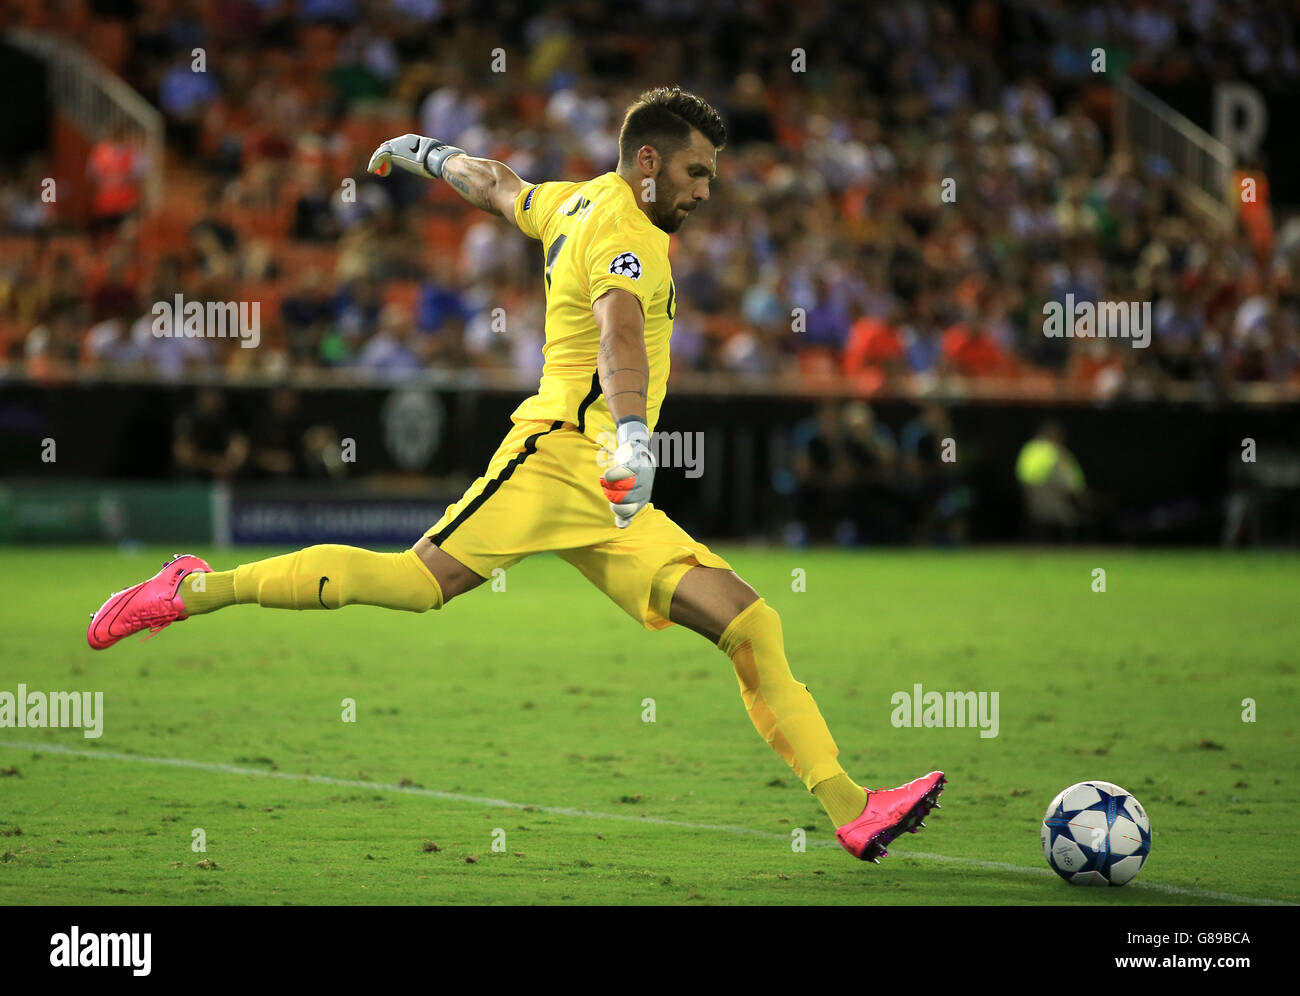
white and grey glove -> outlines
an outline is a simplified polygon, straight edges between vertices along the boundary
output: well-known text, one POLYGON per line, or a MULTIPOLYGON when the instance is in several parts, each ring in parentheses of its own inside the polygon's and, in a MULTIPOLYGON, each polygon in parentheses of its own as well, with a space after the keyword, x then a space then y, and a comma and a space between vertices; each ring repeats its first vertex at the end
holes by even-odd
POLYGON ((626 528, 636 514, 650 499, 656 467, 653 454, 650 448, 650 433, 645 422, 632 416, 621 421, 617 428, 617 446, 610 465, 600 479, 601 487, 610 503, 618 528, 626 528))
POLYGON ((455 154, 465 154, 464 150, 441 142, 435 139, 413 134, 407 134, 385 141, 372 154, 367 171, 385 177, 389 175, 393 165, 415 174, 428 178, 441 178, 442 166, 446 159, 455 154))

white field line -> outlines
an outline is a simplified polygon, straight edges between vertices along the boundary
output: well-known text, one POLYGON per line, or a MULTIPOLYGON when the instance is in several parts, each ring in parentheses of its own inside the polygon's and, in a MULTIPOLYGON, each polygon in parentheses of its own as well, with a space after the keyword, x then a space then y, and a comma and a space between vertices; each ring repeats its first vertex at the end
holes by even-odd
MULTIPOLYGON (((95 750, 77 750, 59 745, 0 741, 0 748, 133 763, 178 767, 224 774, 249 776, 315 784, 408 794, 454 802, 498 808, 523 809, 555 815, 663 826, 748 836, 789 843, 790 835, 739 826, 699 823, 623 813, 606 813, 563 807, 515 802, 502 799, 321 775, 299 774, 178 758, 155 757, 95 750)), ((1254 905, 1279 906, 1296 905, 1288 901, 1185 888, 1155 883, 1136 882, 1126 887, 1132 890, 1156 892, 1170 895, 1254 905)), ((991 871, 1008 872, 1023 875, 1055 877, 1050 869, 907 850, 898 856, 954 864, 991 871)), ((832 840, 808 840, 809 846, 839 848, 839 844, 832 840)))

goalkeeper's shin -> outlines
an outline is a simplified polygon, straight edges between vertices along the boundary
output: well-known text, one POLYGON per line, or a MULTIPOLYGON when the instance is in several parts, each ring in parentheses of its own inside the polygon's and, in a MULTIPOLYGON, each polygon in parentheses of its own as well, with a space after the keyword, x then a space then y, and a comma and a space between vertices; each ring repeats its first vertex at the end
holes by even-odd
MULTIPOLYGON (((243 565, 234 570, 230 604, 258 604, 264 607, 295 609, 334 609, 355 603, 418 612, 441 608, 444 598, 437 580, 413 549, 398 553, 378 553, 354 547, 329 544, 309 547, 297 552, 243 565)), ((221 607, 205 605, 199 594, 191 594, 183 584, 180 591, 191 615, 221 607)), ((208 588, 220 583, 220 576, 209 576, 208 588)))

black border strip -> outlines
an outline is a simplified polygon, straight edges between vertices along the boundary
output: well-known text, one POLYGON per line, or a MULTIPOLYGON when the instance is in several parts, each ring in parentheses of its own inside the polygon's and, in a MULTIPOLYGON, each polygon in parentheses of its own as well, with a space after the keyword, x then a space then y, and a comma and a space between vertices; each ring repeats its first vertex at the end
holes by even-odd
POLYGON ((581 433, 585 431, 585 415, 588 408, 602 394, 598 371, 592 374, 591 389, 578 408, 577 417, 577 430, 581 433))
POLYGON ((445 528, 429 537, 433 544, 439 546, 505 482, 530 454, 536 452, 537 443, 540 437, 558 429, 565 423, 561 419, 553 422, 550 428, 534 434, 526 439, 522 451, 493 479, 483 489, 445 528))

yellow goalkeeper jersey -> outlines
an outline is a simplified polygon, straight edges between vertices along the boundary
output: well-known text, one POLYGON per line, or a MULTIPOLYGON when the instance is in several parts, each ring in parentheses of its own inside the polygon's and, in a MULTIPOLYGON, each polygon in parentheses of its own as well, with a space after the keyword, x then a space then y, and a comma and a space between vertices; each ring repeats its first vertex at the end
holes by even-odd
POLYGON ((514 204, 515 219, 522 232, 542 242, 545 264, 544 280, 546 296, 544 366, 538 392, 517 407, 512 419, 572 422, 593 441, 615 429, 599 382, 597 359, 600 335, 593 313, 593 303, 611 288, 624 289, 640 300, 645 320, 645 343, 648 357, 647 424, 653 431, 665 393, 670 364, 669 345, 676 302, 668 257, 669 235, 653 225, 638 207, 633 188, 614 171, 585 182, 546 182, 524 186, 514 204))

